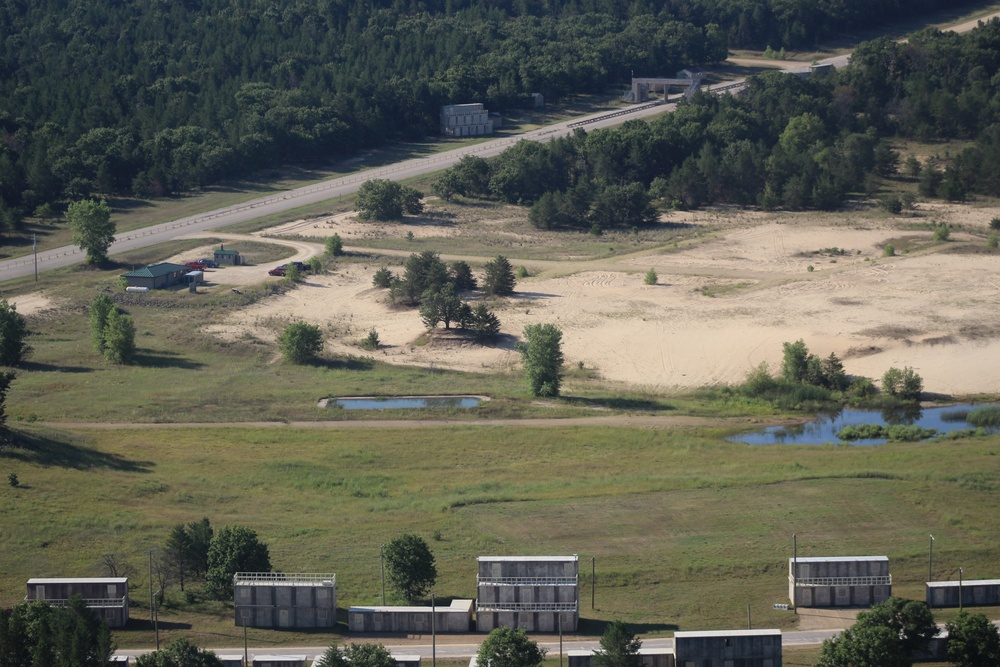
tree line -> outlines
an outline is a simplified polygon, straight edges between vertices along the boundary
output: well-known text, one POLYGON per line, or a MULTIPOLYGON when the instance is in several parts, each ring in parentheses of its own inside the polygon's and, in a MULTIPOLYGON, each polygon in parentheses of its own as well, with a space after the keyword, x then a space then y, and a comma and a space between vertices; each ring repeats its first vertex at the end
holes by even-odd
POLYGON ((921 194, 959 200, 969 193, 1000 194, 1000 23, 996 18, 965 35, 929 30, 918 33, 905 45, 883 38, 860 45, 847 68, 803 78, 772 72, 751 77, 741 95, 699 94, 673 112, 648 121, 629 121, 619 127, 572 134, 545 144, 522 141, 492 160, 468 157, 442 174, 431 188, 441 198, 483 197, 531 207, 529 218, 536 227, 547 229, 629 229, 656 221, 656 207, 692 208, 716 202, 773 209, 836 209, 850 193, 875 193, 881 180, 900 171, 900 155, 888 143, 893 136, 923 140, 963 138, 976 140, 955 157, 906 162, 905 171, 920 180, 921 194))
POLYGON ((524 105, 529 93, 540 92, 550 99, 576 92, 600 92, 635 75, 669 75, 682 67, 715 63, 725 59, 728 47, 801 46, 843 31, 956 4, 942 0, 764 0, 673 0, 669 2, 605 0, 495 1, 480 0, 357 0, 291 1, 280 5, 225 0, 167 3, 161 0, 1 2, 0 7, 0 136, 0 233, 10 233, 26 215, 56 216, 64 202, 98 194, 152 197, 188 190, 283 163, 339 157, 393 139, 418 137, 437 131, 438 107, 448 103, 481 101, 500 111, 524 105))

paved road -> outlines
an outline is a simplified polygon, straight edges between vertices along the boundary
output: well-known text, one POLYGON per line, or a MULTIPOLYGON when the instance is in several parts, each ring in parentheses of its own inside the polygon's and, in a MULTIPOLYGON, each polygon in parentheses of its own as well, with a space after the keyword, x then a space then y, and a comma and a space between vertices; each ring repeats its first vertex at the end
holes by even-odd
MULTIPOLYGON (((436 650, 432 648, 429 635, 415 641, 407 641, 374 637, 348 638, 348 641, 373 641, 381 643, 395 655, 420 655, 424 665, 428 665, 433 651, 437 658, 445 660, 467 659, 474 656, 480 644, 463 641, 469 637, 456 638, 443 635, 437 643, 436 650)), ((788 631, 782 634, 782 645, 786 647, 819 645, 825 640, 838 634, 841 630, 788 631)), ((250 659, 255 655, 305 655, 310 660, 323 653, 330 645, 274 648, 248 648, 250 659)), ((563 653, 571 651, 592 650, 599 648, 599 642, 596 638, 583 640, 564 638, 563 653)), ((673 649, 673 638, 643 639, 642 649, 673 649)), ((540 646, 547 649, 549 656, 559 655, 559 642, 548 637, 537 640, 540 646)), ((218 655, 243 655, 243 646, 223 648, 211 648, 218 655)), ((127 649, 118 651, 117 655, 137 656, 149 652, 149 649, 127 649)))

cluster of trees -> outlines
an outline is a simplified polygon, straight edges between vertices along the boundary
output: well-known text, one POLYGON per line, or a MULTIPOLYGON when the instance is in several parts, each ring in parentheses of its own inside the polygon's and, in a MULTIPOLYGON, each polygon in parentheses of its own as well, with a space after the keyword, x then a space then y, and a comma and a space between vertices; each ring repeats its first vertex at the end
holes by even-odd
POLYGON ((134 358, 136 349, 135 342, 135 327, 132 317, 118 309, 108 294, 101 294, 91 302, 88 313, 92 343, 96 352, 101 355, 110 363, 121 364, 130 363, 134 358))
POLYGON ((207 517, 198 521, 173 525, 162 550, 162 559, 157 559, 158 568, 161 564, 163 568, 159 573, 161 590, 165 590, 168 581, 177 581, 182 591, 193 580, 203 580, 208 593, 222 600, 231 598, 233 591, 233 576, 238 572, 270 572, 272 568, 267 544, 261 541, 255 531, 245 526, 226 526, 216 532, 207 517))
MULTIPOLYGON (((477 664, 487 667, 537 667, 543 663, 547 650, 538 646, 537 642, 530 639, 524 630, 503 627, 492 630, 477 650, 477 664)), ((608 624, 600 640, 600 648, 594 652, 593 661, 595 667, 639 667, 641 663, 639 653, 642 643, 623 621, 616 620, 608 624)))
POLYGON ((359 213, 358 218, 365 220, 391 220, 401 218, 404 213, 415 215, 423 211, 422 195, 418 190, 391 180, 381 179, 370 179, 361 185, 355 198, 355 208, 359 213))
POLYGON ((655 221, 654 203, 686 208, 718 203, 794 209, 838 207, 850 192, 874 193, 881 179, 898 171, 900 158, 887 141, 894 135, 924 139, 976 138, 976 143, 953 158, 907 164, 907 171, 920 178, 920 191, 926 195, 960 200, 967 193, 1000 194, 1000 65, 1000 20, 994 19, 965 35, 928 30, 917 34, 905 45, 884 38, 860 45, 846 69, 805 79, 771 72, 752 77, 743 96, 699 95, 676 111, 648 122, 630 121, 618 128, 576 133, 544 145, 523 141, 489 161, 470 156, 442 174, 432 187, 440 197, 487 197, 531 207, 530 220, 538 228, 627 229, 655 221))
MULTIPOLYGON (((925 603, 893 597, 859 614, 855 624, 834 638, 824 642, 817 667, 911 667, 916 655, 927 651, 930 640, 940 634, 931 612, 925 603)), ((959 667, 984 667, 997 664, 1000 659, 1000 631, 982 614, 971 615, 963 611, 955 620, 947 624, 948 633, 947 652, 949 660, 959 667)))
POLYGON ((80 597, 76 596, 64 607, 53 607, 42 601, 23 602, 10 609, 0 609, 0 663, 6 667, 36 667, 43 664, 49 667, 106 667, 116 647, 106 622, 87 608, 80 597))
MULTIPOLYGON (((459 260, 447 266, 433 250, 411 255, 405 262, 402 275, 396 276, 384 266, 373 275, 373 286, 388 289, 393 303, 419 308, 421 319, 428 328, 434 328, 442 321, 449 330, 453 322, 479 339, 492 339, 500 334, 500 321, 486 304, 481 302, 474 306, 462 301, 459 292, 478 290, 480 286, 467 262, 459 260)), ((486 296, 500 297, 512 294, 516 285, 516 278, 509 260, 501 255, 485 264, 482 291, 486 296)))
MULTIPOLYGON (((848 376, 835 352, 822 359, 811 353, 802 339, 792 343, 784 342, 782 362, 777 376, 773 376, 766 361, 749 372, 740 390, 746 395, 782 401, 787 398, 792 398, 794 404, 803 400, 822 401, 838 397, 846 399, 850 402, 868 401, 878 394, 878 388, 867 378, 860 376, 848 376)), ((923 380, 911 367, 900 369, 891 366, 882 376, 882 392, 890 404, 919 402, 923 387, 923 380)))
MULTIPOLYGON (((0 299, 0 366, 9 367, 19 366, 31 353, 31 346, 26 342, 30 333, 25 319, 22 314, 17 313, 16 304, 11 304, 5 299, 0 299)), ((0 370, 0 444, 6 443, 9 439, 9 434, 6 427, 6 398, 12 384, 18 375, 15 370, 0 370)))

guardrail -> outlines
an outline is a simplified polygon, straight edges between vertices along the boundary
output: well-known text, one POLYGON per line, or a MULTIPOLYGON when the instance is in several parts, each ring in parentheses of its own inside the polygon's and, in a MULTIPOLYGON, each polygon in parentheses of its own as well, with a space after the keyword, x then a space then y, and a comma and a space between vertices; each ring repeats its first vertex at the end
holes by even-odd
POLYGON ((482 577, 478 578, 478 585, 511 585, 534 586, 549 585, 566 586, 577 585, 578 577, 572 577, 482 577))
POLYGON ((336 585, 336 575, 332 573, 257 573, 237 572, 233 578, 234 585, 239 584, 265 583, 270 584, 303 584, 336 585))
POLYGON ((526 602, 508 603, 497 602, 493 603, 477 603, 477 611, 490 612, 531 611, 551 611, 576 612, 578 608, 577 603, 530 603, 526 602))
POLYGON ((789 577, 790 581, 794 581, 795 586, 859 586, 882 585, 891 585, 891 575, 883 576, 851 577, 829 577, 807 578, 797 578, 789 577))

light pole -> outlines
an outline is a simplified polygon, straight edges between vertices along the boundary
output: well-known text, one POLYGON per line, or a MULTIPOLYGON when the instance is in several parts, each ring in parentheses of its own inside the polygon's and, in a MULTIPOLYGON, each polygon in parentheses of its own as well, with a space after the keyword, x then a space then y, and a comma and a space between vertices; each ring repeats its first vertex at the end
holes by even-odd
POLYGON ((381 577, 382 599, 382 604, 384 607, 386 603, 385 598, 385 582, 384 559, 384 544, 380 544, 380 561, 381 577))
POLYGON ((154 629, 156 644, 156 649, 159 650, 160 646, 159 640, 158 625, 158 611, 159 597, 162 593, 162 589, 156 591, 154 595, 154 629))
POLYGON ((436 630, 435 595, 432 591, 431 619, 432 639, 432 667, 436 667, 436 630))
POLYGON ((591 560, 592 568, 591 586, 592 592, 592 611, 595 607, 595 564, 596 556, 592 556, 591 560))
POLYGON ((928 582, 933 581, 932 569, 933 567, 933 546, 935 539, 932 534, 928 537, 930 538, 929 545, 929 555, 928 578, 928 582))
POLYGON ((963 609, 963 580, 964 570, 960 566, 959 571, 960 578, 959 579, 959 608, 961 613, 963 609))

